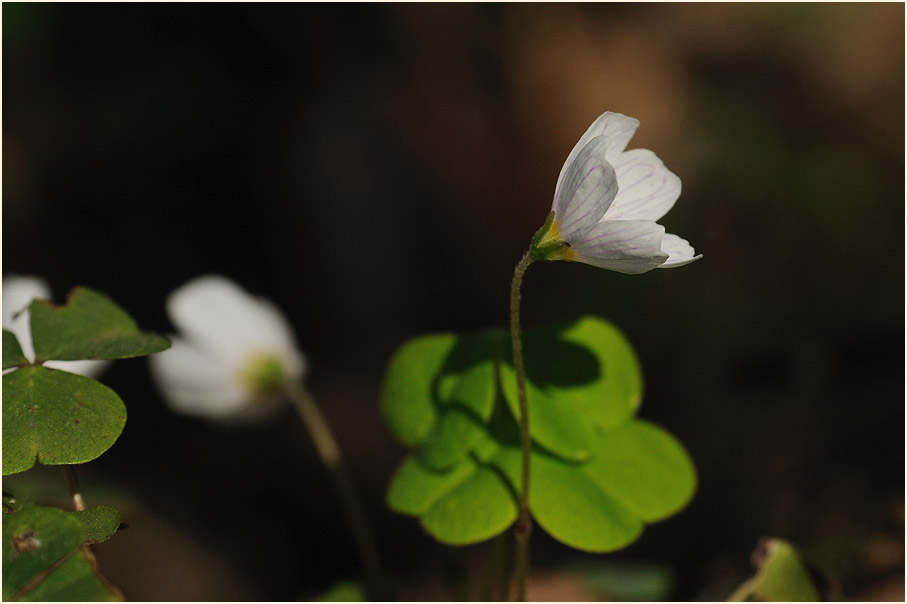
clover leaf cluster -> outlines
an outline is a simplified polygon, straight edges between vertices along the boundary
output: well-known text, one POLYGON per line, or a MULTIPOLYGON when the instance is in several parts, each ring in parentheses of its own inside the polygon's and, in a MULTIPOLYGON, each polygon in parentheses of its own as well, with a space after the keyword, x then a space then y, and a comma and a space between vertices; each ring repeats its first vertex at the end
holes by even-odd
MULTIPOLYGON (((107 297, 88 288, 74 288, 64 306, 55 306, 46 300, 33 300, 29 307, 31 337, 34 348, 34 359, 27 358, 14 332, 3 329, 2 376, 2 471, 4 476, 27 471, 38 462, 47 465, 78 465, 96 459, 114 444, 124 429, 127 414, 124 403, 114 391, 91 378, 44 366, 45 361, 120 359, 156 353, 170 347, 167 338, 141 332, 132 318, 107 297)), ((120 527, 120 514, 113 508, 101 506, 69 513, 56 508, 27 505, 5 496, 3 510, 3 598, 33 600, 75 599, 80 600, 115 600, 123 597, 98 574, 92 557, 83 546, 108 539, 120 527)))
MULTIPOLYGON (((627 546, 639 537, 645 524, 659 521, 679 511, 689 502, 696 488, 695 468, 681 444, 665 430, 635 416, 642 399, 643 382, 638 360, 629 342, 615 326, 601 319, 589 315, 565 325, 525 330, 524 347, 532 447, 529 509, 538 524, 556 539, 572 547, 589 552, 609 552, 627 546)), ((516 521, 520 487, 520 450, 517 423, 520 414, 508 332, 496 330, 463 336, 450 333, 421 336, 404 343, 393 356, 387 369, 381 400, 383 415, 394 437, 412 450, 396 471, 387 492, 387 505, 399 513, 417 517, 426 531, 443 544, 460 545, 474 544, 500 534, 516 521)))

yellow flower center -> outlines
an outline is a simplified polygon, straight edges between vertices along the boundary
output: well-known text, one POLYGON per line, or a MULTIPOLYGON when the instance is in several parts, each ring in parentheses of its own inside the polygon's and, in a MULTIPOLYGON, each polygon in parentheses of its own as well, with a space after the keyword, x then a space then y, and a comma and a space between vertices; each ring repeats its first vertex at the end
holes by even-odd
POLYGON ((242 381, 257 398, 269 398, 281 392, 286 378, 286 374, 282 361, 276 356, 271 354, 264 353, 253 356, 247 364, 242 376, 242 381))
POLYGON ((552 212, 540 230, 536 234, 533 240, 531 248, 534 256, 538 260, 552 261, 555 260, 574 260, 576 256, 569 244, 561 240, 560 233, 559 223, 552 212))

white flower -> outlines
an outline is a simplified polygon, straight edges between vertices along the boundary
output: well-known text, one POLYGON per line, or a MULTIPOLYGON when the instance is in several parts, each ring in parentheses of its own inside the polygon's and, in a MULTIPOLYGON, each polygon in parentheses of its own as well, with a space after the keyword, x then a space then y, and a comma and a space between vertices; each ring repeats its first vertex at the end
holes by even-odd
POLYGON ((551 214, 533 240, 532 251, 535 258, 541 260, 572 260, 624 273, 637 274, 656 268, 670 268, 684 265, 701 258, 685 239, 665 233, 665 227, 655 223, 671 209, 681 193, 680 179, 666 168, 654 153, 645 149, 624 150, 639 124, 638 120, 616 113, 606 112, 593 123, 572 150, 561 171, 557 182, 551 214))
POLYGON ((267 300, 251 296, 232 281, 218 275, 208 275, 193 280, 171 293, 167 301, 167 312, 173 324, 181 331, 181 335, 171 337, 172 348, 149 358, 152 374, 170 407, 176 412, 215 419, 244 420, 262 419, 271 416, 283 402, 283 388, 288 381, 301 379, 305 370, 305 360, 295 343, 291 327, 277 308, 267 300))
MULTIPOLYGON (((16 335, 23 353, 32 363, 35 357, 30 327, 30 314, 28 309, 33 299, 52 300, 51 293, 48 285, 41 277, 10 275, 2 279, 2 326, 16 335)), ((92 378, 98 376, 109 365, 109 361, 84 360, 86 361, 48 361, 42 364, 50 368, 62 370, 92 378)))

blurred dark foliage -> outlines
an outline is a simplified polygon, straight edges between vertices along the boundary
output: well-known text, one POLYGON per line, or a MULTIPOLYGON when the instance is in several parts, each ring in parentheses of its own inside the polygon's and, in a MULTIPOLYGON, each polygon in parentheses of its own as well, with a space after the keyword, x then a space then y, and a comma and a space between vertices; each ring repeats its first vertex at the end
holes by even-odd
MULTIPOLYGON (((724 598, 748 572, 748 554, 763 535, 787 538, 839 581, 847 598, 883 599, 892 576, 895 600, 903 597, 904 405, 904 8, 903 4, 607 5, 5 4, 3 18, 3 272, 46 277, 59 300, 77 283, 105 291, 130 311, 144 328, 168 332, 164 300, 169 291, 201 273, 221 272, 284 308, 311 363, 310 386, 337 431, 402 598, 451 597, 434 586, 447 555, 410 519, 394 516, 383 507, 383 491, 402 452, 382 429, 377 404, 383 366, 397 345, 418 333, 506 326, 509 281, 515 264, 547 213, 561 163, 586 126, 605 109, 637 116, 642 124, 630 147, 652 148, 684 182, 684 194, 663 223, 706 255, 694 266, 630 277, 566 263, 533 266, 524 287, 524 321, 534 325, 592 312, 618 323, 638 349, 648 381, 642 415, 668 428, 687 445, 700 470, 700 492, 683 514, 649 528, 639 542, 610 558, 579 554, 536 531, 532 555, 540 576, 569 562, 608 559, 659 562, 675 571, 675 599, 724 598)), ((293 599, 311 594, 360 569, 326 475, 292 412, 267 427, 227 431, 165 410, 141 361, 124 361, 103 376, 129 405, 129 423, 117 445, 82 471, 88 502, 120 505, 129 528, 97 549, 102 569, 132 599, 293 599)), ((575 592, 549 592, 538 586, 534 598, 576 598, 575 592)), ((480 559, 485 549, 474 546, 466 557, 480 559)))

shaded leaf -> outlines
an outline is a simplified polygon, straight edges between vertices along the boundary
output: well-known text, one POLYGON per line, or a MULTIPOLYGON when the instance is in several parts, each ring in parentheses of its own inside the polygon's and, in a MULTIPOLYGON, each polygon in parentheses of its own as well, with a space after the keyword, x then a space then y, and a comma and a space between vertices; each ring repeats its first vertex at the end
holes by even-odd
POLYGON ((80 601, 84 602, 93 601, 123 601, 122 595, 117 591, 113 589, 100 579, 82 551, 77 551, 32 590, 22 597, 20 601, 80 601))
POLYGON ((466 412, 458 408, 447 407, 442 414, 418 451, 419 459, 433 470, 445 470, 461 463, 465 460, 469 452, 484 436, 485 432, 481 425, 471 416, 466 412))
POLYGON ((597 599, 605 601, 626 601, 659 602, 667 601, 674 587, 674 576, 670 569, 660 565, 644 563, 622 563, 603 561, 589 562, 572 565, 568 568, 568 572, 575 573, 580 577, 582 586, 595 595, 597 599))
POLYGON ((119 525, 119 514, 112 508, 95 508, 81 512, 66 512, 53 507, 27 506, 3 516, 3 598, 8 601, 18 595, 21 601, 114 601, 123 599, 121 594, 97 575, 94 566, 85 556, 80 546, 86 542, 86 537, 94 538, 108 532, 111 519, 115 515, 119 525))
POLYGON ((28 364, 29 360, 25 357, 18 340, 14 333, 5 329, 3 330, 2 367, 3 370, 22 365, 28 364))
POLYGON ((88 288, 78 287, 70 292, 66 306, 56 306, 45 300, 34 300, 30 306, 30 323, 37 363, 49 360, 115 359, 140 356, 162 351, 169 347, 169 341, 164 337, 140 332, 132 318, 107 297, 88 288))
POLYGON ((121 517, 119 511, 114 508, 107 506, 97 506, 73 513, 81 523, 83 528, 82 542, 99 543, 105 541, 115 534, 119 528, 121 521, 121 517))
POLYGON ((122 432, 126 419, 126 409, 120 398, 110 389, 96 381, 79 375, 38 366, 20 368, 3 376, 2 451, 4 475, 25 471, 34 465, 37 457, 41 463, 51 465, 83 463, 95 459, 112 446, 122 432))
POLYGON ((24 588, 38 575, 62 559, 82 543, 82 525, 76 517, 62 510, 48 507, 28 507, 14 513, 4 515, 2 531, 3 537, 3 600, 9 600, 24 588))

